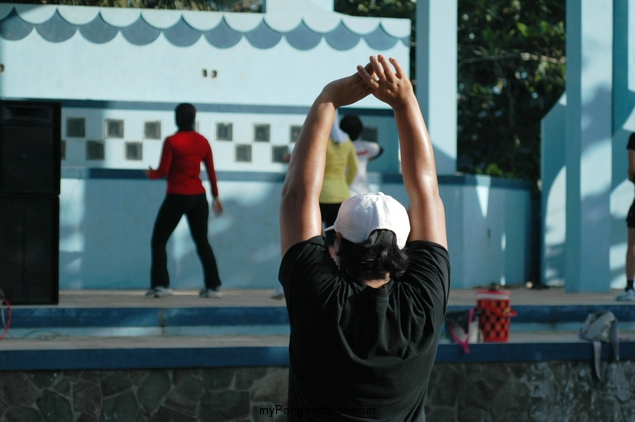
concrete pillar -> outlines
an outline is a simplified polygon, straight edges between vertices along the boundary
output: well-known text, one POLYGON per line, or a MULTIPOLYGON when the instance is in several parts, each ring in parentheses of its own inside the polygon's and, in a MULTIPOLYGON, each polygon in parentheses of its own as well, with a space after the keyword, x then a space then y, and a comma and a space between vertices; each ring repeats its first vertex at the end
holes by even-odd
POLYGON ((566 91, 567 95, 565 148, 566 178, 566 217, 565 288, 566 292, 609 292, 611 279, 609 253, 611 229, 610 198, 612 170, 612 140, 613 42, 613 0, 567 0, 567 40, 566 44, 567 60, 566 91))
POLYGON ((457 0, 419 0, 417 4, 416 59, 416 94, 430 133, 435 152, 438 174, 454 174, 456 170, 457 144, 457 25, 458 13, 457 0))

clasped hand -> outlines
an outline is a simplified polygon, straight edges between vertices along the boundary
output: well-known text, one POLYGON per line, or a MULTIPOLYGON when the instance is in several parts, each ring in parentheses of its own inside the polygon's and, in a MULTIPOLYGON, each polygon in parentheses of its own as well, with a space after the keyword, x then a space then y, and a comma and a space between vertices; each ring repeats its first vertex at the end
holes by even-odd
POLYGON ((413 92, 412 84, 395 58, 386 59, 383 55, 370 56, 370 62, 365 66, 357 66, 357 73, 347 77, 333 81, 324 87, 322 94, 332 102, 336 108, 355 103, 370 94, 394 108, 401 106, 413 92))
POLYGON ((370 56, 370 63, 364 67, 360 66, 357 67, 358 74, 372 90, 374 96, 394 108, 400 107, 414 94, 412 84, 396 59, 392 58, 388 60, 382 55, 378 55, 378 57, 370 56), (391 63, 394 68, 392 70, 391 63))

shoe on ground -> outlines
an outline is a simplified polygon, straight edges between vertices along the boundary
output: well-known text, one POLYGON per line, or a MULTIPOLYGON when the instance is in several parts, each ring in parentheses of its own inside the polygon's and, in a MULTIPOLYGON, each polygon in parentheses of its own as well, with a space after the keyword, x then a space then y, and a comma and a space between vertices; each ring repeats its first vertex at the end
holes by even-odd
POLYGON ((153 298, 160 298, 172 295, 172 291, 170 288, 162 287, 155 287, 157 288, 150 289, 145 295, 146 297, 153 298))
POLYGON ((272 299, 277 300, 281 300, 285 298, 285 295, 283 291, 276 291, 269 297, 272 299))
POLYGON ((204 298, 221 298, 221 295, 220 288, 216 287, 218 288, 210 289, 206 289, 208 288, 202 289, 199 293, 199 297, 204 298))
POLYGON ((275 290, 270 296, 271 299, 280 300, 285 298, 284 291, 282 287, 283 286, 277 286, 275 290))
POLYGON ((615 299, 618 301, 635 301, 635 290, 631 289, 629 289, 624 292, 617 295, 615 299))

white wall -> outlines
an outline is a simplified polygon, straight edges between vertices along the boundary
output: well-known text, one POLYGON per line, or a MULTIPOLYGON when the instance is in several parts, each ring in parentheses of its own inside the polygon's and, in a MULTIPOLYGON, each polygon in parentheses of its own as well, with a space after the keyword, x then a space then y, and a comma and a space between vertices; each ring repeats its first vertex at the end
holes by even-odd
MULTIPOLYGON (((409 69, 409 46, 399 41, 392 48, 382 51, 373 50, 362 38, 353 48, 341 51, 331 47, 323 37, 315 48, 300 50, 290 45, 285 36, 272 48, 256 48, 245 36, 232 48, 218 48, 210 44, 203 35, 189 47, 175 46, 161 33, 156 40, 146 45, 134 45, 125 38, 121 31, 110 41, 100 44, 88 41, 78 30, 69 39, 59 42, 49 42, 35 29, 19 41, 0 38, 0 48, 5 71, 0 76, 0 95, 9 98, 55 98, 121 101, 180 102, 227 104, 309 106, 325 84, 332 80, 355 72, 355 65, 367 63, 369 55, 381 53, 395 57, 409 69), (203 76, 202 70, 217 71, 217 77, 203 76)), ((334 30, 343 22, 353 31, 361 35, 371 33, 381 26, 395 37, 409 37, 411 21, 404 19, 350 17, 332 12, 307 15, 292 8, 286 13, 258 14, 83 7, 0 4, 0 20, 14 8, 25 22, 35 25, 47 22, 57 13, 77 27, 87 24, 100 14, 106 22, 120 28, 132 25, 141 17, 159 30, 169 28, 183 19, 198 31, 212 30, 224 19, 233 30, 248 34, 263 24, 280 34, 286 34, 304 21, 315 33, 327 33, 334 30)), ((372 96, 359 103, 362 107, 387 108, 372 96)))
MULTIPOLYGON (((410 20, 404 19, 351 17, 333 12, 328 0, 272 0, 273 12, 264 14, 203 12, 15 4, 0 3, 0 63, 5 69, 0 74, 0 97, 7 99, 61 100, 62 104, 62 138, 66 143, 65 167, 144 168, 157 165, 162 141, 143 139, 143 122, 150 120, 161 121, 162 139, 175 131, 173 111, 177 103, 190 102, 197 106, 199 131, 209 139, 215 151, 217 170, 283 172, 283 165, 271 161, 271 149, 275 145, 292 147, 288 128, 301 125, 310 105, 327 82, 354 73, 356 65, 366 63, 370 55, 380 53, 398 58, 405 70, 409 69, 410 20), (216 47, 203 34, 190 46, 175 46, 166 35, 174 25, 187 26, 190 31, 209 32, 225 23, 230 30, 242 35, 237 44, 226 48, 216 47), (82 31, 99 19, 117 35, 102 43, 90 41, 82 31), (156 39, 143 45, 135 45, 124 32, 140 24, 158 34, 156 39), (85 137, 68 137, 66 131, 67 117, 86 118, 85 137), (105 137, 105 119, 124 120, 124 138, 118 139, 105 137), (105 160, 86 160, 86 141, 104 142, 105 160), (339 29, 359 41, 342 49, 337 49, 328 34, 339 29), (234 139, 229 143, 216 141, 216 123, 233 123, 234 139), (271 124, 270 143, 253 142, 253 124, 271 124), (138 161, 124 159, 125 142, 142 143, 143 159, 138 161), (253 31, 264 31, 279 42, 266 48, 257 46, 249 36, 253 31), (235 162, 236 144, 252 145, 252 163, 235 162), (316 38, 320 42, 310 48, 302 49, 289 40, 316 38), (385 47, 379 50, 372 47, 374 42, 385 47), (394 46, 377 41, 394 40, 394 46), (304 28, 299 34, 292 35, 298 27, 304 28)), ((387 106, 371 96, 354 105, 367 125, 378 129, 385 154, 374 166, 379 171, 398 171, 398 144, 393 120, 387 106)), ((336 39, 347 38, 338 32, 336 39)))
MULTIPOLYGON (((149 287, 150 241, 152 226, 164 194, 165 182, 146 180, 141 172, 109 170, 104 178, 95 178, 88 169, 80 170, 65 169, 62 182, 60 200, 60 289, 143 289, 149 287)), ((531 218, 529 192, 525 184, 471 176, 441 177, 441 193, 446 205, 453 288, 470 288, 491 283, 520 284, 527 280, 531 258, 529 222, 531 218)), ((226 288, 272 288, 276 286, 278 269, 280 262, 278 213, 283 174, 221 173, 219 185, 226 211, 221 218, 210 217, 209 238, 217 258, 222 281, 226 288)), ((177 289, 194 289, 202 286, 202 270, 184 218, 168 243, 169 270, 173 287, 177 289)), ((374 186, 407 205, 407 198, 402 183, 379 182, 374 186)))
MULTIPOLYGON (((150 166, 156 168, 159 162, 164 138, 176 132, 173 110, 141 109, 62 107, 62 139, 65 144, 65 156, 61 162, 64 168, 77 167, 133 169, 145 169, 150 166), (105 138, 105 123, 107 119, 122 120, 124 128, 124 138, 105 138), (106 150, 104 160, 89 160, 86 156, 87 141, 102 141, 106 150), (66 130, 67 119, 81 118, 85 121, 86 131, 84 137, 70 137, 66 130), (145 139, 143 131, 146 121, 161 122, 161 139, 145 139), (125 143, 141 143, 142 151, 142 160, 128 159, 125 154, 125 143)), ((212 147, 216 171, 275 172, 286 172, 286 165, 273 160, 273 149, 282 147, 291 152, 296 144, 291 141, 291 127, 302 127, 308 108, 293 113, 277 111, 272 108, 263 107, 261 112, 239 112, 197 111, 197 127, 199 132, 208 139, 212 147), (254 127, 261 124, 270 125, 270 142, 260 142, 254 140, 254 127), (217 124, 232 124, 233 138, 231 141, 217 139, 217 124), (246 144, 252 148, 252 162, 238 162, 236 158, 236 149, 246 144)), ((399 169, 399 155, 396 125, 393 116, 373 115, 372 110, 344 108, 340 112, 340 117, 350 113, 359 115, 365 127, 376 130, 378 141, 384 149, 384 153, 370 164, 371 170, 387 173, 397 173, 399 169)))

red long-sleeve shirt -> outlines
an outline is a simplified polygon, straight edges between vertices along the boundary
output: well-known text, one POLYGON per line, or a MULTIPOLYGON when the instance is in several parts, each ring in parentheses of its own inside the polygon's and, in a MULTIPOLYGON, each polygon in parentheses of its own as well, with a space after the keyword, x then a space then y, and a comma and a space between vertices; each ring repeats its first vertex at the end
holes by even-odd
POLYGON ((194 131, 183 131, 175 134, 167 138, 164 143, 160 163, 158 169, 149 171, 149 179, 158 179, 167 176, 167 187, 166 194, 197 195, 205 192, 200 176, 201 162, 205 164, 212 190, 213 197, 218 197, 217 181, 211 148, 206 138, 194 131))

